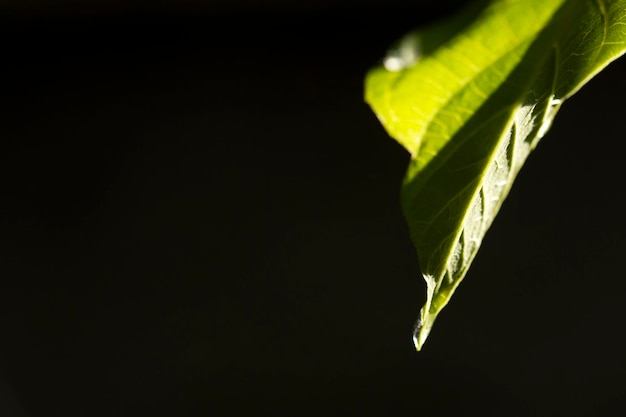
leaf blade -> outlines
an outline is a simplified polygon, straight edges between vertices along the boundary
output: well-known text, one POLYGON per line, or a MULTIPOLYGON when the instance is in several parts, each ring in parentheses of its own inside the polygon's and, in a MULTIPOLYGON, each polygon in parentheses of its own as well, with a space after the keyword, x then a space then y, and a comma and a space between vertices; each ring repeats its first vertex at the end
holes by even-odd
POLYGON ((411 157, 401 192, 402 205, 427 288, 426 301, 417 320, 414 339, 417 350, 421 349, 439 312, 443 309, 467 272, 488 230, 526 159, 549 128, 561 105, 596 74, 626 51, 626 0, 607 2, 603 0, 493 0, 478 12, 474 9, 464 11, 449 22, 407 35, 392 52, 392 68, 382 66, 371 70, 366 77, 365 99, 390 135, 406 148, 411 157), (429 42, 438 46, 420 58, 419 44, 429 42), (483 55, 468 63, 468 50, 483 55), (482 49, 469 47, 482 44, 482 49))

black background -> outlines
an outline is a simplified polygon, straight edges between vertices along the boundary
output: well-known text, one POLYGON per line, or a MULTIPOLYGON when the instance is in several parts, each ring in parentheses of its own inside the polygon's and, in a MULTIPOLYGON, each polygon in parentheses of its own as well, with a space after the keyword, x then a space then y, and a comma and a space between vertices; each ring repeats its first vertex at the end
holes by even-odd
POLYGON ((563 106, 551 131, 529 158, 467 277, 438 320, 422 352, 414 351, 410 332, 424 297, 424 285, 399 205, 399 187, 409 156, 386 134, 362 98, 363 76, 400 34, 453 12, 462 2, 425 1, 288 3, 250 2, 236 3, 112 3, 3 4, 1 19, 0 232, 0 415, 9 417, 192 416, 454 416, 611 416, 626 394, 626 363, 622 333, 626 294, 623 264, 623 103, 626 93, 626 62, 616 61, 563 106))

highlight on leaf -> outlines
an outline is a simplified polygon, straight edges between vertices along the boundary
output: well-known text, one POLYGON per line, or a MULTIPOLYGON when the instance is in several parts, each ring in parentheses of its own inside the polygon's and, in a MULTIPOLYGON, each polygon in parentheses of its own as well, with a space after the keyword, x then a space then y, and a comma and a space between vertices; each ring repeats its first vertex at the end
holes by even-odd
POLYGON ((394 45, 379 65, 368 72, 365 82, 365 99, 388 133, 410 153, 410 162, 402 185, 401 202, 426 286, 426 299, 415 325, 414 342, 417 350, 421 350, 437 316, 446 305, 467 272, 487 232, 525 161, 546 133, 562 104, 600 71, 626 52, 626 0, 492 0, 477 2, 444 21, 409 33, 394 45))

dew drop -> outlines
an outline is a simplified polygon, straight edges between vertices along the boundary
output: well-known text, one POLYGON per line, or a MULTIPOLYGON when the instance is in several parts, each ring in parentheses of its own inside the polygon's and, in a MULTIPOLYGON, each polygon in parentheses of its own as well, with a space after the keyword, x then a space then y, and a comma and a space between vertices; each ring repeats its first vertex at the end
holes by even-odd
POLYGON ((398 56, 396 56, 390 55, 392 56, 387 56, 384 60, 384 67, 389 71, 398 71, 402 70, 405 66, 405 64, 402 58, 398 56))
POLYGON ((383 65, 386 70, 394 72, 400 71, 412 65, 419 60, 421 55, 420 38, 415 34, 409 34, 398 42, 398 44, 389 51, 383 61, 383 65))
POLYGON ((419 350, 420 348, 420 343, 419 339, 420 333, 422 327, 422 323, 420 318, 419 317, 415 324, 413 330, 412 338, 413 342, 415 348, 419 350))

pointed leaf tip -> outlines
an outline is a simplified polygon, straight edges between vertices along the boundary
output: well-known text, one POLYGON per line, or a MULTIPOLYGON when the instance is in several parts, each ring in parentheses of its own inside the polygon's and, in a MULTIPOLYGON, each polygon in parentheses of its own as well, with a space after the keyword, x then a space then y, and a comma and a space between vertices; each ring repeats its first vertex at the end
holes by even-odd
POLYGON ((434 321, 430 315, 424 312, 423 308, 420 316, 416 322, 413 332, 413 342, 415 347, 417 351, 421 351, 422 348, 431 330, 434 321))

